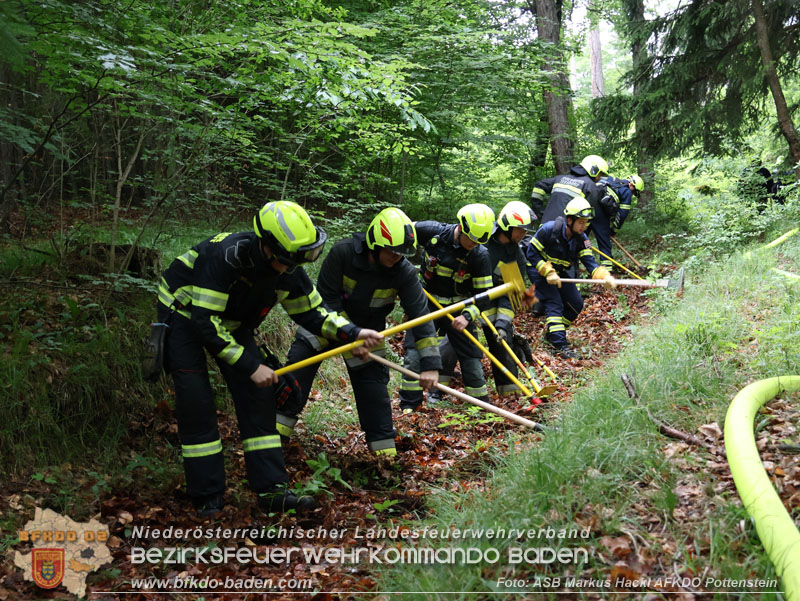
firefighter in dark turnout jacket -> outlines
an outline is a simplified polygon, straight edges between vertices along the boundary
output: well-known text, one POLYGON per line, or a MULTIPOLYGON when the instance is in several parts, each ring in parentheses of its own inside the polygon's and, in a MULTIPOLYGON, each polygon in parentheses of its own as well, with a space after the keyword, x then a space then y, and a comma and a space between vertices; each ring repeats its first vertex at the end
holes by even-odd
MULTIPOLYGON (((494 213, 487 205, 477 203, 464 206, 458 212, 458 224, 448 225, 433 221, 420 221, 415 224, 419 244, 424 250, 419 274, 422 285, 441 305, 447 306, 488 290, 492 285, 492 271, 487 251, 482 245, 488 241, 494 224, 494 213)), ((482 352, 460 332, 469 327, 475 333, 475 321, 479 319, 480 311, 487 308, 469 305, 451 322, 446 316, 434 321, 439 338, 447 337, 460 363, 466 394, 488 401, 488 393, 481 363, 482 352)), ((413 412, 422 402, 422 387, 418 381, 404 377, 401 384, 400 405, 404 413, 413 412)), ((421 358, 416 347, 415 332, 406 332, 404 343, 406 352, 404 367, 419 373, 421 358)), ((439 397, 437 388, 429 391, 428 402, 434 404, 439 397)), ((442 373, 439 379, 443 384, 449 383, 450 374, 442 373)), ((429 311, 435 311, 436 307, 430 302, 429 311)))
MULTIPOLYGON (((328 307, 353 320, 358 325, 377 330, 386 329, 386 318, 393 309, 398 298, 405 313, 412 319, 428 313, 428 304, 415 268, 405 257, 415 255, 417 246, 416 233, 412 222, 399 208, 386 208, 373 219, 366 232, 356 234, 335 244, 323 262, 317 284, 318 289, 328 307)), ((378 455, 396 455, 394 432, 390 400, 387 388, 389 377, 388 368, 373 361, 363 360, 346 353, 345 360, 352 384, 360 422, 369 448, 378 455)), ((416 351, 420 359, 422 388, 428 389, 438 381, 438 371, 441 367, 437 338, 432 321, 413 328, 416 351)), ((299 415, 305 406, 319 364, 314 364, 295 372, 302 391, 300 398, 285 405, 278 410, 278 430, 282 435, 291 436, 299 415)), ((327 339, 318 337, 301 326, 289 352, 288 363, 294 363, 317 354, 331 344, 327 339)), ((385 352, 385 346, 372 352, 382 356, 385 352)))
POLYGON ((577 358, 578 354, 568 345, 565 331, 575 320, 583 308, 583 300, 575 283, 561 283, 561 277, 576 277, 578 261, 582 262, 593 279, 600 280, 608 287, 616 287, 615 281, 606 268, 598 264, 594 258, 585 232, 594 213, 593 208, 585 198, 574 198, 567 205, 562 216, 543 224, 532 238, 526 252, 528 263, 528 275, 535 286, 537 298, 544 304, 546 319, 546 339, 553 346, 555 353, 565 358, 577 358))
MULTIPOLYGON (((534 223, 538 216, 522 201, 512 201, 505 205, 498 216, 494 231, 486 246, 493 269, 493 287, 504 284, 500 270, 500 263, 517 263, 521 274, 525 274, 527 261, 519 244, 527 233, 534 231, 534 223)), ((514 313, 509 298, 504 295, 498 298, 485 314, 495 327, 499 335, 511 346, 513 338, 513 323, 514 313)), ((517 366, 514 360, 497 340, 489 328, 484 326, 484 333, 490 352, 499 359, 512 374, 517 375, 517 366)), ((517 391, 517 387, 497 366, 491 364, 497 392, 502 394, 517 391)))
POLYGON ((232 395, 241 434, 249 487, 258 494, 259 506, 266 511, 308 510, 317 505, 311 497, 299 498, 285 488, 288 480, 275 421, 276 402, 273 386, 280 382, 272 369, 265 364, 253 333, 274 306, 280 303, 293 320, 316 333, 344 341, 363 339, 370 347, 380 343, 382 336, 373 330, 361 329, 325 307, 320 296, 300 265, 318 259, 326 239, 325 231, 315 228, 306 212, 294 203, 284 201, 267 203, 254 218, 254 232, 221 233, 197 245, 173 261, 163 274, 158 293, 158 319, 170 325, 165 345, 165 368, 172 376, 175 388, 177 420, 188 494, 203 517, 213 515, 222 507, 225 478, 222 444, 218 430, 214 394, 209 381, 205 350, 214 357, 232 395))
POLYGON ((608 174, 608 165, 604 159, 596 155, 588 155, 577 165, 571 168, 570 173, 539 181, 535 184, 532 194, 531 205, 535 213, 542 216, 542 224, 552 221, 564 215, 564 211, 568 203, 575 198, 586 198, 594 210, 590 231, 593 231, 599 248, 603 251, 611 246, 611 220, 610 214, 615 209, 611 206, 604 207, 604 203, 611 203, 611 198, 607 198, 603 187, 597 185, 601 177, 608 174), (550 198, 545 208, 544 202, 548 194, 550 198))
MULTIPOLYGON (((601 205, 610 219, 610 232, 607 238, 595 234, 597 241, 597 249, 608 256, 613 258, 613 251, 610 236, 615 234, 622 226, 631 209, 633 196, 638 196, 644 188, 644 183, 641 177, 636 174, 625 178, 617 178, 610 176, 605 177, 600 180, 600 184, 605 187, 605 193, 609 198, 601 198, 601 205)), ((601 255, 599 262, 610 271, 613 267, 613 261, 601 255)))

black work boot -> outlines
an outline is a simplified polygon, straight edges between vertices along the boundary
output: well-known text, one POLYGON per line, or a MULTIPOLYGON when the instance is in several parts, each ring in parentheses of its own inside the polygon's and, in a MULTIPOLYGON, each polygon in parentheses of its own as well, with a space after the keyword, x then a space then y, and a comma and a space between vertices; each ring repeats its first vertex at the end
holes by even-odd
POLYGON ((272 490, 258 494, 258 507, 267 513, 277 513, 295 510, 298 515, 310 512, 318 508, 319 504, 312 496, 304 495, 299 497, 290 491, 284 486, 276 486, 272 490))
POLYGON ((206 496, 193 498, 192 502, 196 508, 198 517, 203 518, 208 518, 213 517, 223 509, 223 494, 215 494, 206 496))
POLYGON ((426 401, 427 406, 434 406, 442 400, 442 394, 440 390, 435 388, 428 391, 426 401))
POLYGON ((552 353, 559 357, 566 359, 580 359, 581 357, 579 353, 567 344, 559 346, 555 346, 552 353))

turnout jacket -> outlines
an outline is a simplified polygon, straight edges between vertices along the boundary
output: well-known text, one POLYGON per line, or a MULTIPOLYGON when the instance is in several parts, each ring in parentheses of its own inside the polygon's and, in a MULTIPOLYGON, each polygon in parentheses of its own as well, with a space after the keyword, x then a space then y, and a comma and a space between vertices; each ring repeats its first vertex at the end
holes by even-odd
POLYGON ((573 234, 572 239, 567 239, 566 232, 566 219, 562 216, 553 221, 546 222, 539 229, 533 237, 526 251, 526 255, 529 265, 528 274, 532 282, 545 262, 550 262, 561 277, 567 277, 573 266, 577 267, 579 261, 583 263, 588 272, 592 275, 599 266, 592 253, 590 242, 586 234, 573 234))
MULTIPOLYGON (((526 274, 527 261, 522 249, 519 245, 512 242, 505 244, 499 241, 498 236, 501 231, 497 228, 486 244, 492 268, 493 286, 498 286, 504 283, 500 270, 500 264, 516 262, 522 275, 526 274)), ((494 305, 484 312, 496 328, 511 331, 514 315, 511 303, 507 295, 503 295, 494 301, 494 305)))
POLYGON ((347 342, 355 340, 361 329, 328 309, 305 271, 299 267, 291 273, 280 274, 272 268, 260 248, 260 239, 253 232, 221 233, 196 245, 186 253, 176 258, 164 273, 159 286, 158 301, 192 321, 200 335, 204 345, 211 353, 244 374, 251 375, 261 363, 261 356, 248 351, 235 339, 234 335, 257 327, 276 304, 280 303, 293 320, 312 332, 347 342))
MULTIPOLYGON (((398 298, 405 313, 412 319, 428 314, 428 301, 424 294, 414 266, 405 257, 389 270, 369 260, 371 252, 367 246, 365 233, 356 233, 351 237, 337 242, 323 261, 317 283, 318 290, 328 307, 351 320, 359 326, 380 331, 385 329, 387 316, 393 309, 398 298)), ((433 322, 428 322, 413 328, 416 348, 420 355, 422 371, 440 370, 442 366, 433 322)), ((316 338, 312 340, 301 328, 301 333, 316 348, 321 349, 328 345, 328 340, 316 338)), ((348 361, 348 364, 361 362, 348 361)))
MULTIPOLYGON (((458 302, 489 290, 492 286, 492 269, 488 252, 484 246, 479 245, 468 251, 460 245, 454 235, 457 225, 453 224, 444 224, 433 221, 415 222, 418 244, 423 248, 420 276, 423 287, 444 306, 458 302)), ((466 306, 462 313, 469 316, 472 321, 477 321, 481 310, 475 304, 466 306)))
POLYGON ((633 194, 629 187, 629 180, 617 178, 609 176, 600 180, 601 184, 605 184, 605 192, 615 200, 619 207, 617 212, 612 221, 615 230, 617 230, 621 228, 631 209, 633 194))
POLYGON ((570 174, 557 176, 539 181, 534 186, 531 198, 531 206, 535 213, 542 216, 542 223, 554 220, 558 217, 563 216, 566 205, 574 198, 586 198, 594 209, 596 217, 601 209, 599 201, 603 194, 602 188, 598 187, 582 166, 576 165, 570 169, 570 174), (549 194, 549 201, 545 205, 545 200, 549 194))

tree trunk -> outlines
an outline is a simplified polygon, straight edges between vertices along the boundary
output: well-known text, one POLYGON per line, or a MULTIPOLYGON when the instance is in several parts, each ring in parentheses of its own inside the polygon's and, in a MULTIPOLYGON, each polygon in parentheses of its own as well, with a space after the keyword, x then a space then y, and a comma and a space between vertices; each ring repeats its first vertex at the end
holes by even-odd
POLYGON ((605 96, 601 44, 599 31, 595 25, 590 32, 590 63, 591 85, 592 98, 599 98, 605 96))
POLYGON ((761 0, 752 0, 752 10, 755 20, 758 45, 765 70, 765 76, 775 103, 780 130, 788 142, 790 153, 798 179, 800 177, 800 138, 791 118, 775 67, 772 51, 769 41, 767 24, 761 0))
POLYGON ((560 4, 552 0, 536 0, 535 5, 538 36, 544 46, 549 46, 554 59, 545 63, 544 68, 551 84, 545 89, 544 96, 547 107, 548 121, 552 155, 556 171, 560 174, 567 173, 574 163, 574 145, 570 123, 570 117, 572 110, 571 91, 567 74, 565 70, 565 62, 560 42, 561 21, 560 16, 560 4))
MULTIPOLYGON (((645 183, 645 190, 641 193, 638 203, 641 208, 651 201, 654 195, 654 183, 655 176, 654 161, 649 149, 652 143, 650 128, 647 118, 643 116, 637 116, 635 120, 635 140, 637 156, 637 169, 638 173, 645 183)), ((645 18, 643 0, 631 0, 628 6, 630 14, 630 20, 634 25, 635 30, 631 47, 635 78, 633 84, 633 97, 639 99, 651 60, 647 53, 645 44, 646 40, 641 32, 645 18)))

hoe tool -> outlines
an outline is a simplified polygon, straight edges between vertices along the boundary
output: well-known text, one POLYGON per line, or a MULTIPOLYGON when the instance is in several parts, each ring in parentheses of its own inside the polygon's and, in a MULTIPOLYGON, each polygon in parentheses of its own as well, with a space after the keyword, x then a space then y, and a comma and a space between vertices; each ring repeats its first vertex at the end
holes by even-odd
MULTIPOLYGON (((518 380, 503 364, 466 329, 461 332, 491 360, 493 364, 499 368, 506 377, 510 380, 524 393, 526 397, 532 397, 533 393, 518 380)), ((422 289, 431 302, 440 309, 442 309, 442 305, 426 290, 422 289)), ((453 322, 455 318, 452 315, 448 314, 448 318, 453 322)))
POLYGON ((614 236, 610 236, 612 241, 638 268, 647 272, 647 268, 640 263, 628 252, 614 236))
MULTIPOLYGON (((654 281, 630 279, 616 279, 614 280, 617 285, 624 286, 651 288, 661 288, 672 289, 679 293, 683 292, 685 275, 684 268, 680 268, 677 279, 661 279, 654 281)), ((561 282, 587 285, 598 284, 603 284, 602 280, 566 278, 561 278, 561 282)))
MULTIPOLYGON (((508 295, 514 309, 519 310, 522 305, 522 298, 525 293, 525 285, 516 262, 507 264, 501 264, 501 273, 505 284, 490 289, 476 296, 448 306, 444 308, 383 330, 381 334, 385 337, 455 312, 463 310, 467 306, 493 300, 503 295, 508 295)), ((352 350, 357 347, 363 345, 363 341, 358 340, 348 344, 334 348, 314 356, 281 368, 275 371, 276 375, 290 372, 320 362, 325 359, 352 350)))
MULTIPOLYGON (((542 398, 547 398, 557 390, 557 386, 551 385, 543 386, 539 384, 509 345, 506 340, 500 337, 498 332, 494 325, 482 311, 481 316, 493 334, 495 338, 503 346, 507 353, 511 356, 518 366, 526 376, 526 377, 538 396, 542 398)), ((546 370, 551 374, 550 370, 546 370)), ((553 378, 555 377, 553 373, 553 378)))
MULTIPOLYGON (((536 422, 526 419, 515 414, 475 398, 462 392, 441 384, 437 383, 436 388, 443 392, 480 407, 487 411, 494 413, 512 421, 537 431, 544 431, 545 427, 536 422)), ((418 379, 421 377, 414 372, 372 353, 369 353, 369 358, 414 379, 418 379)))

